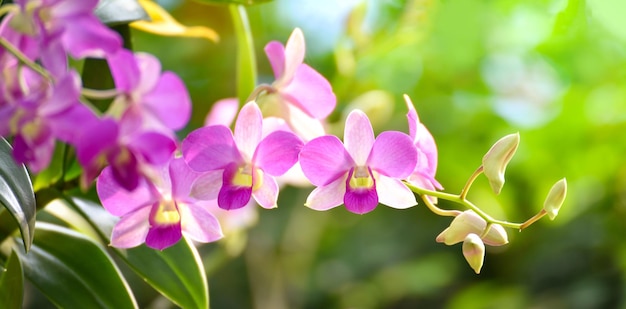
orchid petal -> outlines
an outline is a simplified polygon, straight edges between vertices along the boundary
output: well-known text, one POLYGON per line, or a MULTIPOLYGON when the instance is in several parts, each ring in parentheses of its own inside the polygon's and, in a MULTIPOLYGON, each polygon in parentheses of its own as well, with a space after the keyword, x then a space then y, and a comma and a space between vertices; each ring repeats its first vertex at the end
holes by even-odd
MULTIPOLYGON (((375 141, 374 133, 370 122, 366 114, 359 110, 353 110, 348 116, 345 123, 344 140, 345 148, 354 160, 357 166, 365 166, 375 141)), ((389 151, 396 151, 392 149, 389 149, 389 151)))
POLYGON ((179 223, 162 225, 157 224, 153 224, 149 230, 146 236, 145 242, 148 247, 159 250, 162 250, 175 244, 182 238, 181 224, 179 223))
POLYGON ((129 213, 121 218, 114 227, 111 234, 111 246, 118 248, 130 248, 138 246, 144 242, 150 226, 149 221, 150 207, 142 207, 144 208, 139 208, 134 211, 129 213))
POLYGON ((406 116, 407 116, 408 123, 409 129, 409 134, 411 138, 413 138, 414 143, 418 142, 418 137, 417 135, 418 129, 417 127, 420 122, 417 112, 409 96, 405 94, 404 96, 405 102, 407 106, 408 111, 406 116))
POLYGON ((262 185, 257 189, 252 192, 252 194, 257 203, 262 207, 268 209, 276 208, 279 189, 278 185, 274 177, 268 174, 263 173, 262 185))
POLYGON ((146 160, 146 161, 152 164, 162 164, 168 162, 176 148, 176 143, 168 136, 154 132, 144 132, 134 138, 130 144, 134 153, 140 153, 146 160))
POLYGON ((243 160, 236 145, 229 127, 217 125, 197 129, 191 132, 182 142, 182 150, 183 156, 191 168, 201 172, 225 168, 229 164, 233 162, 242 162, 243 160))
POLYGON ((88 56, 93 57, 103 57, 112 54, 121 49, 122 45, 122 40, 120 36, 100 22, 95 16, 83 15, 85 16, 77 16, 72 18, 71 26, 65 28, 61 39, 69 54, 78 59, 88 56))
POLYGON ((341 176, 345 174, 354 166, 354 162, 339 139, 334 136, 324 136, 315 139, 304 145, 300 153, 300 164, 305 175, 315 186, 324 186, 334 181, 341 176))
POLYGON ((142 182, 135 190, 131 191, 123 190, 114 178, 112 172, 112 168, 109 166, 104 169, 97 180, 96 187, 99 198, 104 208, 110 213, 115 216, 124 216, 140 208, 145 207, 156 201, 156 200, 146 182, 142 182))
POLYGON ((253 102, 250 102, 243 106, 239 113, 235 126, 234 135, 234 139, 239 149, 244 156, 246 160, 251 160, 257 146, 261 140, 262 134, 262 128, 263 118, 260 110, 257 104, 253 102))
POLYGON ((270 134, 260 142, 254 154, 253 161, 256 166, 261 168, 264 172, 274 176, 280 176, 289 170, 298 160, 298 155, 303 145, 299 138, 290 132, 281 131, 277 131, 270 134))
POLYGON ((417 151, 409 136, 400 132, 387 131, 380 134, 372 147, 371 152, 367 160, 367 165, 383 175, 398 178, 404 178, 410 175, 413 171, 417 163, 417 151))
POLYGON ((165 126, 173 130, 178 130, 184 128, 191 116, 191 100, 183 82, 178 76, 171 72, 164 72, 151 92, 147 94, 143 97, 143 102, 165 126))
POLYGON ((82 166, 87 166, 92 164, 94 160, 106 150, 116 146, 119 130, 118 124, 113 119, 105 118, 88 126, 80 136, 78 139, 77 148, 77 159, 82 166))
POLYGON ((238 171, 238 166, 234 163, 226 167, 223 174, 223 183, 218 195, 218 204, 220 208, 228 210, 233 209, 237 209, 246 206, 250 200, 252 192, 252 186, 249 187, 245 186, 240 186, 232 183, 232 180, 238 171))
POLYGON ((215 216, 205 209, 196 205, 191 205, 179 204, 178 208, 181 216, 181 225, 184 233, 194 240, 201 242, 212 242, 221 239, 223 236, 222 230, 220 224, 215 216))
POLYGON ((191 188, 190 196, 196 199, 201 200, 212 200, 217 198, 220 190, 222 186, 223 170, 216 170, 203 173, 195 180, 191 188))
POLYGON ((301 64, 297 69, 292 80, 280 90, 282 96, 314 118, 319 119, 324 119, 336 108, 336 97, 328 80, 314 69, 305 64, 301 64))
POLYGON ((239 103, 237 98, 227 98, 218 101, 214 103, 209 113, 208 113, 204 123, 205 126, 216 125, 223 125, 229 127, 232 123, 237 115, 239 108, 239 103))
POLYGON ((116 88, 120 91, 127 93, 131 92, 139 85, 140 81, 141 72, 134 55, 131 51, 125 49, 121 49, 107 58, 110 71, 115 83, 116 88))
POLYGON ((98 4, 98 0, 75 0, 73 1, 55 1, 54 5, 50 6, 51 11, 50 14, 56 18, 62 18, 73 17, 76 15, 87 14, 91 14, 94 10, 98 4))
POLYGON ((279 81, 283 75, 284 77, 285 63, 285 53, 284 46, 280 42, 276 41, 272 41, 265 45, 264 50, 267 56, 274 73, 275 79, 279 81))
POLYGON ((292 80, 299 66, 303 63, 306 49, 304 36, 302 32, 299 28, 295 28, 291 34, 286 44, 284 54, 285 52, 285 65, 283 75, 281 76, 281 80, 288 83, 292 80))
POLYGON ((107 155, 107 160, 111 165, 113 177, 118 183, 120 185, 127 190, 132 191, 138 186, 142 175, 140 175, 139 167, 139 163, 135 155, 126 148, 120 148, 122 147, 116 149, 107 155))
POLYGON ((346 192, 346 184, 347 174, 326 185, 318 187, 311 192, 307 198, 305 206, 315 210, 322 211, 330 209, 339 206, 344 203, 344 196, 346 192))
POLYGON ((414 193, 409 189, 399 180, 381 175, 377 178, 376 189, 380 203, 396 209, 405 209, 417 205, 417 202, 414 193))
POLYGON ((183 158, 175 158, 171 160, 169 167, 169 177, 163 177, 171 179, 171 192, 173 197, 178 198, 186 198, 189 196, 192 189, 192 186, 195 181, 201 174, 201 173, 195 171, 189 167, 183 158))
POLYGON ((326 134, 323 122, 321 120, 313 118, 305 112, 299 108, 291 104, 285 104, 286 109, 288 114, 287 119, 291 130, 297 135, 305 141, 309 141, 315 138, 322 136, 326 134))

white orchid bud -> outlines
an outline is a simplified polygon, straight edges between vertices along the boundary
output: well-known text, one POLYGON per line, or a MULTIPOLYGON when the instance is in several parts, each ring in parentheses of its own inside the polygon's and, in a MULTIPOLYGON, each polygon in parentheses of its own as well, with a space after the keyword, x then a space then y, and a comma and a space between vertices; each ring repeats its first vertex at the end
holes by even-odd
POLYGON ((554 220, 558 213, 560 208, 564 201, 567 193, 567 183, 565 177, 555 183, 549 192, 544 203, 544 208, 543 208, 546 212, 550 220, 554 220))
POLYGON ((474 234, 469 234, 465 239, 462 246, 463 254, 470 267, 474 270, 476 274, 479 274, 481 269, 483 265, 485 252, 485 246, 483 242, 478 235, 474 234))
MULTIPOLYGON (((487 225, 486 221, 472 210, 468 210, 455 217, 449 227, 437 236, 436 241, 445 243, 447 245, 452 245, 464 241, 468 234, 472 234, 483 235, 485 229, 487 225)), ((490 228, 486 235, 484 235, 483 240, 486 244, 493 246, 500 246, 508 243, 508 237, 506 232, 502 226, 498 224, 493 224, 490 228)))
POLYGON ((504 174, 507 165, 515 153, 519 144, 520 138, 519 132, 514 134, 510 134, 497 141, 485 155, 482 160, 483 164, 483 172, 488 179, 493 191, 497 194, 499 194, 505 182, 504 174))

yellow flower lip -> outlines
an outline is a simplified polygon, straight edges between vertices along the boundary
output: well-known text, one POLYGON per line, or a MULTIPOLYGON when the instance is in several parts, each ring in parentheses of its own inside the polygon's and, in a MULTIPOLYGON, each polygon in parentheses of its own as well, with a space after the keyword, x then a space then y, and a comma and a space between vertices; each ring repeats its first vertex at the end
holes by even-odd
POLYGON ((374 185, 374 181, 372 175, 367 167, 360 166, 355 168, 350 178, 349 185, 351 189, 371 189, 374 185))

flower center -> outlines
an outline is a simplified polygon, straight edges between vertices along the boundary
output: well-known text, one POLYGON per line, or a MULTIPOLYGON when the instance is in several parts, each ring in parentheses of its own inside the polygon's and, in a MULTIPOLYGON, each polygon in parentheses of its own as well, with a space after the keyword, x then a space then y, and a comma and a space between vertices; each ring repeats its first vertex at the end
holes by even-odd
POLYGON ((350 189, 370 189, 374 185, 374 181, 371 172, 368 167, 364 166, 357 166, 354 170, 350 179, 349 183, 350 189))
POLYGON ((154 216, 154 221, 160 225, 169 225, 174 224, 180 222, 180 215, 177 208, 176 203, 172 200, 162 200, 159 204, 154 216))
POLYGON ((235 173, 232 179, 232 184, 236 186, 245 187, 252 187, 252 190, 255 191, 262 185, 263 173, 260 169, 251 167, 250 165, 244 165, 246 166, 239 167, 235 173), (254 172, 254 177, 252 176, 254 172))

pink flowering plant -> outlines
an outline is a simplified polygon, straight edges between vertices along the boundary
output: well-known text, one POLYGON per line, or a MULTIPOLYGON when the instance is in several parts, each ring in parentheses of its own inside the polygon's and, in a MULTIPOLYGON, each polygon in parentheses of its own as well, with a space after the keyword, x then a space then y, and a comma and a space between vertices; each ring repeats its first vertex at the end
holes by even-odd
MULTIPOLYGON (((495 218, 468 199, 468 192, 479 175, 484 174, 496 195, 503 188, 505 169, 519 146, 520 134, 506 135, 488 151, 459 194, 447 193, 436 178, 438 152, 435 138, 419 118, 412 100, 404 94, 407 122, 403 131, 384 131, 376 134, 367 112, 357 109, 348 111, 343 132, 335 135, 332 129, 339 103, 328 78, 306 63, 305 33, 297 27, 284 44, 276 40, 266 44, 264 50, 273 73, 273 82, 256 84, 256 67, 242 60, 255 49, 240 45, 238 93, 247 93, 247 100, 227 99, 216 104, 203 127, 189 128, 193 104, 182 78, 172 71, 162 70, 158 57, 123 47, 131 39, 108 26, 147 18, 140 1, 129 1, 120 20, 111 19, 115 14, 105 8, 124 1, 101 1, 99 8, 105 11, 96 16, 97 0, 22 0, 0 6, 3 17, 0 29, 0 133, 3 138, 0 149, 0 200, 6 209, 0 216, 12 216, 16 228, 4 227, 1 235, 7 244, 0 251, 6 270, 0 282, 0 300, 11 294, 12 304, 22 305, 24 277, 59 307, 82 307, 131 308, 139 306, 119 263, 123 263, 167 299, 182 308, 208 308, 208 281, 199 249, 203 243, 226 242, 242 234, 256 219, 260 210, 297 206, 281 205, 280 194, 294 177, 309 182, 307 197, 296 203, 321 212, 343 205, 349 213, 366 215, 382 205, 401 210, 424 205, 436 215, 453 217, 449 227, 433 240, 449 245, 462 244, 463 255, 472 269, 479 274, 484 262, 485 246, 500 246, 509 243, 506 229, 523 230, 547 214, 553 220, 565 199, 567 188, 565 178, 557 182, 548 195, 543 210, 524 222, 516 223, 495 218), (106 64, 111 76, 110 88, 86 88, 81 80, 91 74, 86 64, 96 58, 106 64), (456 204, 458 209, 437 206, 442 199, 456 204), (36 219, 37 213, 45 213, 54 220, 36 219)), ((245 8, 230 3, 235 20, 245 20, 245 8)), ((237 34, 244 39, 252 34, 243 21, 237 34)))

